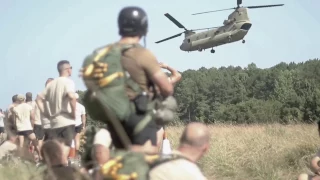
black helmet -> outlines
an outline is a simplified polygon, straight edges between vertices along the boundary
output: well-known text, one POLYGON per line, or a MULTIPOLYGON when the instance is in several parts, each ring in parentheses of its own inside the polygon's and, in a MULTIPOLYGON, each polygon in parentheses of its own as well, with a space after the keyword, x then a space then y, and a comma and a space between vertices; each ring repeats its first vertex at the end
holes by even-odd
POLYGON ((141 8, 133 6, 129 6, 131 7, 126 7, 121 10, 118 17, 118 21, 119 33, 122 36, 145 36, 147 33, 148 25, 148 21, 146 12, 141 8))

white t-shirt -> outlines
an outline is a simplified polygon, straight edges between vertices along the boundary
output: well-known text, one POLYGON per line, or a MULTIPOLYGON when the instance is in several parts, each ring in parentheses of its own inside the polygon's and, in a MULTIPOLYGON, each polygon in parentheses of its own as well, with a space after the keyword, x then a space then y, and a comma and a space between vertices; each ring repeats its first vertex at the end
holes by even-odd
MULTIPOLYGON (((50 120, 41 113, 40 112, 40 116, 42 127, 45 129, 50 129, 51 128, 51 124, 50 120)), ((49 107, 49 105, 48 101, 46 101, 44 106, 49 107)))
POLYGON ((1 159, 8 153, 12 151, 17 150, 17 145, 9 141, 5 141, 4 143, 0 145, 0 159, 1 159))
POLYGON ((16 117, 16 126, 18 131, 25 131, 34 129, 32 127, 32 126, 30 117, 32 112, 32 106, 26 103, 20 103, 22 104, 18 104, 17 106, 13 108, 13 113, 15 113, 16 117))
POLYGON ((0 113, 0 127, 4 127, 4 119, 5 115, 2 113, 0 113))
MULTIPOLYGON (((159 180, 164 180, 168 179, 177 180, 207 180, 207 179, 202 173, 196 164, 184 159, 179 159, 175 160, 169 161, 158 166, 152 169, 149 173, 150 179, 159 180)), ((174 153, 181 154, 176 151, 172 152, 174 153)))
POLYGON ((28 102, 29 105, 31 105, 35 114, 35 119, 34 124, 37 125, 41 125, 40 112, 40 110, 37 105, 35 101, 28 102))
POLYGON ((41 95, 45 98, 46 101, 48 101, 48 105, 47 107, 49 111, 50 115, 51 128, 53 129, 67 126, 71 125, 75 125, 75 121, 71 116, 71 111, 72 113, 70 102, 69 104, 69 99, 67 94, 70 92, 75 93, 75 85, 73 81, 69 78, 65 77, 59 77, 50 82, 41 95))
POLYGON ((75 126, 78 126, 82 124, 82 120, 81 116, 86 114, 85 107, 81 104, 77 102, 76 105, 76 115, 75 126))

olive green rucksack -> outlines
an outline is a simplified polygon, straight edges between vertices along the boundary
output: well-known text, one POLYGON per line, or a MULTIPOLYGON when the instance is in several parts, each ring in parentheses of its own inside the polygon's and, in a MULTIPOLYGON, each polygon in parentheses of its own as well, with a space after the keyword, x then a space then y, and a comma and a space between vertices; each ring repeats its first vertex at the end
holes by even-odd
POLYGON ((105 116, 103 116, 103 109, 106 108, 113 112, 120 121, 124 121, 128 119, 130 115, 134 110, 131 102, 126 93, 126 87, 130 87, 132 89, 138 94, 142 93, 140 86, 131 79, 129 74, 123 68, 121 61, 122 54, 127 50, 135 46, 136 45, 129 45, 111 44, 99 49, 95 51, 90 55, 85 58, 82 68, 82 74, 83 80, 85 84, 88 89, 84 97, 84 103, 87 110, 90 114, 93 119, 105 121, 105 119, 100 118, 105 116), (96 101, 98 98, 99 102, 96 101), (101 108, 100 103, 102 106, 101 108))
POLYGON ((94 137, 96 133, 100 130, 100 128, 93 126, 88 126, 85 131, 84 137, 85 141, 85 142, 83 145, 84 152, 83 152, 81 156, 81 160, 82 166, 83 166, 87 169, 91 169, 95 164, 95 162, 92 155, 94 153, 92 152, 94 145, 94 137))
POLYGON ((150 170, 163 163, 171 161, 185 157, 180 156, 175 154, 165 155, 146 155, 142 153, 126 151, 120 151, 119 150, 111 152, 111 159, 101 167, 100 171, 103 177, 103 180, 149 180, 149 174, 150 170))

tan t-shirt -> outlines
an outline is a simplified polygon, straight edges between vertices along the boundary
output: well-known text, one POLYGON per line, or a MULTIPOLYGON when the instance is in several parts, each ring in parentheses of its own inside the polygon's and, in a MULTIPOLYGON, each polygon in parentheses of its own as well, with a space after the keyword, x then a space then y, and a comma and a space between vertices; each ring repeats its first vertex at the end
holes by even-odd
POLYGON ((4 123, 6 131, 9 131, 14 125, 13 118, 12 120, 12 115, 13 107, 17 106, 15 105, 17 104, 13 103, 9 105, 7 109, 6 117, 4 123))
MULTIPOLYGON (((166 162, 155 167, 149 172, 150 178, 150 180, 207 180, 207 179, 202 173, 199 168, 196 164, 185 159, 176 159, 178 160, 174 160, 166 162)), ((176 153, 182 155, 176 151, 172 153, 176 153)))
POLYGON ((29 105, 31 105, 35 114, 34 124, 37 125, 41 125, 40 112, 40 110, 37 105, 35 101, 28 102, 29 105))
POLYGON ((48 105, 47 107, 49 110, 50 114, 50 118, 51 128, 53 129, 67 126, 75 124, 75 120, 72 118, 71 113, 72 112, 70 102, 69 104, 69 99, 67 95, 70 92, 75 93, 75 87, 74 83, 70 78, 64 77, 58 77, 49 83, 48 85, 42 93, 41 95, 45 98, 46 101, 48 101, 48 105))
POLYGON ((7 115, 9 118, 12 114, 12 108, 16 106, 16 105, 17 104, 14 103, 10 104, 7 110, 8 112, 7 111, 7 115))
MULTIPOLYGON (((151 78, 156 72, 161 71, 161 69, 156 58, 153 54, 152 52, 138 44, 137 45, 137 46, 126 51, 123 56, 122 59, 122 64, 125 70, 129 73, 131 77, 143 90, 147 92, 151 95, 153 94, 153 89, 151 88, 153 83, 152 84, 151 78)), ((134 91, 132 91, 129 87, 127 90, 128 95, 131 99, 135 97, 134 91)))
POLYGON ((31 122, 31 120, 32 106, 26 103, 23 103, 19 104, 13 108, 13 112, 16 116, 16 126, 18 131, 23 131, 32 130, 33 128, 31 122))
POLYGON ((17 150, 17 145, 9 141, 5 141, 4 143, 0 145, 0 159, 1 159, 7 154, 12 151, 17 150))
MULTIPOLYGON (((40 112, 41 123, 43 128, 46 129, 50 129, 51 127, 51 121, 41 113, 40 112)), ((47 107, 49 107, 49 104, 47 100, 45 103, 46 108, 47 107)))

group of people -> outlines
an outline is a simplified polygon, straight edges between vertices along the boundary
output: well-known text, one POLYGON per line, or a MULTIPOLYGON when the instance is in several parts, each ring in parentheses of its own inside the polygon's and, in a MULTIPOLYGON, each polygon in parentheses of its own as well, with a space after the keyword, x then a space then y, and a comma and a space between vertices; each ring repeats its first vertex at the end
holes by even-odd
MULTIPOLYGON (((68 60, 60 60, 56 66, 60 77, 47 79, 44 90, 38 94, 34 101, 31 93, 21 94, 12 96, 12 102, 7 111, 4 126, 8 138, 0 147, 0 156, 4 153, 3 149, 10 151, 17 145, 18 155, 23 157, 26 153, 26 140, 37 153, 40 162, 44 162, 47 167, 44 180, 52 176, 58 179, 99 179, 94 169, 102 167, 110 161, 113 160, 111 150, 118 149, 123 149, 127 151, 149 155, 158 155, 164 135, 164 124, 158 124, 152 115, 150 120, 144 121, 145 117, 139 111, 144 106, 143 101, 159 98, 161 106, 174 106, 173 99, 174 86, 181 78, 180 73, 164 63, 159 63, 152 52, 139 44, 140 40, 146 37, 148 30, 148 20, 146 12, 139 7, 132 6, 121 9, 118 18, 119 33, 122 38, 114 44, 118 46, 134 45, 121 53, 121 64, 130 78, 143 91, 142 95, 134 92, 131 86, 126 87, 125 92, 130 102, 134 102, 136 111, 126 120, 118 120, 130 140, 130 147, 125 147, 122 143, 118 129, 110 120, 106 121, 106 127, 100 129, 94 135, 92 146, 89 150, 97 165, 89 168, 85 166, 81 169, 76 170, 68 164, 68 157, 74 141, 77 155, 79 155, 80 133, 86 128, 86 111, 89 105, 85 107, 76 100, 80 97, 76 92, 75 84, 70 78, 73 68, 68 60), (170 78, 162 69, 168 69, 171 73, 170 78), (137 127, 141 125, 142 120, 146 123, 136 132, 137 127), (79 177, 75 177, 74 172, 79 172, 79 177), (139 99, 143 95, 147 99, 139 99)), ((209 147, 210 135, 207 126, 201 123, 190 123, 185 128, 181 136, 179 147, 171 153, 181 157, 158 164, 148 171, 149 179, 176 179, 206 180, 196 163, 207 151, 209 147)), ((158 119, 163 118, 169 119, 173 116, 164 117, 170 110, 166 109, 156 115, 158 119)), ((86 84, 88 89, 92 96, 102 96, 96 99, 103 98, 103 93, 95 93, 93 88, 86 84)), ((96 61, 97 56, 101 57, 100 52, 108 48, 107 46, 94 51, 99 55, 90 57, 96 61)), ((106 64, 103 68, 103 72, 109 71, 106 64)), ((0 131, 2 136, 3 131, 0 120, 0 131)), ((153 105, 151 112, 157 111, 153 105)), ((101 104, 102 109, 108 109, 101 104)), ((0 112, 0 119, 4 116, 0 112)), ((81 77, 85 75, 82 70, 81 77)), ((134 179, 138 177, 130 177, 134 179)))
MULTIPOLYGON (((70 149, 75 146, 76 156, 79 156, 80 140, 80 133, 86 131, 86 107, 78 102, 80 97, 76 92, 75 84, 70 78, 73 68, 68 60, 60 60, 56 66, 60 77, 47 79, 44 90, 38 94, 34 101, 31 93, 19 94, 12 96, 12 103, 5 114, 0 108, 0 138, 3 139, 4 131, 8 138, 3 141, 0 147, 0 160, 7 152, 17 150, 18 157, 25 157, 29 152, 29 148, 34 149, 38 156, 39 162, 43 162, 47 168, 43 173, 43 179, 89 179, 102 180, 107 174, 114 179, 120 179, 115 170, 109 170, 112 163, 114 169, 125 168, 126 164, 114 164, 115 160, 120 160, 120 156, 114 157, 111 152, 116 149, 124 149, 130 152, 144 154, 149 158, 156 154, 159 158, 162 141, 165 136, 163 124, 158 124, 155 120, 147 121, 139 131, 135 131, 140 122, 144 119, 138 112, 125 121, 118 120, 131 142, 130 147, 126 147, 120 137, 119 130, 111 120, 105 121, 107 126, 99 129, 94 135, 90 145, 85 151, 89 151, 89 159, 95 162, 95 166, 84 166, 80 169, 69 164, 70 149)), ((166 64, 159 63, 153 53, 139 44, 140 40, 146 37, 148 30, 148 20, 146 12, 139 7, 131 6, 122 9, 119 14, 118 21, 120 40, 114 44, 118 46, 135 45, 121 52, 121 64, 129 76, 143 91, 143 95, 147 95, 147 101, 157 98, 156 94, 166 104, 168 98, 172 97, 174 90, 174 86, 181 78, 181 74, 166 64), (171 73, 169 78, 161 69, 168 69, 171 73)), ((168 156, 148 169, 148 179, 155 180, 207 180, 196 163, 209 150, 210 133, 206 125, 198 122, 188 123, 181 135, 177 149, 171 152, 172 156, 168 156)), ((128 86, 125 91, 130 101, 137 103, 140 94, 135 93, 134 88, 128 86)), ((99 52, 106 52, 109 46, 105 46, 96 50, 94 56, 88 56, 95 62, 104 55, 99 52)), ((312 160, 312 166, 316 172, 320 173, 320 154, 312 160)), ((88 91, 98 99, 103 99, 103 93, 95 94, 95 89, 87 83, 88 91)), ((136 172, 121 179, 143 179, 136 172)), ((312 177, 302 173, 298 180, 317 179, 317 176, 312 177)), ((99 65, 104 69, 95 71, 99 73, 107 71, 107 66, 99 65)), ((82 68, 81 77, 86 74, 82 68)), ((100 114, 100 118, 107 118, 100 114)), ((101 104, 102 109, 107 108, 101 104)), ((135 162, 139 167, 139 162, 135 162)))
POLYGON ((66 152, 69 155, 71 145, 75 145, 75 156, 79 156, 80 138, 80 134, 86 125, 86 114, 85 107, 76 100, 80 97, 76 92, 73 81, 70 79, 72 66, 71 68, 69 61, 59 61, 58 66, 59 78, 48 78, 45 84, 45 89, 37 96, 36 100, 33 100, 32 93, 28 92, 25 95, 21 94, 14 95, 12 98, 12 102, 7 109, 6 118, 4 118, 4 115, 1 111, 0 131, 2 136, 5 129, 7 137, 7 141, 3 143, 0 147, 3 151, 0 155, 2 158, 5 154, 5 149, 11 150, 15 149, 13 145, 17 145, 16 149, 17 149, 19 157, 27 158, 28 157, 32 158, 31 154, 34 149, 37 154, 35 160, 39 162, 43 159, 43 157, 40 150, 44 141, 55 139, 61 139, 66 145, 66 152), (72 112, 68 112, 68 108, 71 101, 72 112), (64 96, 69 94, 72 99, 69 99, 64 96))

